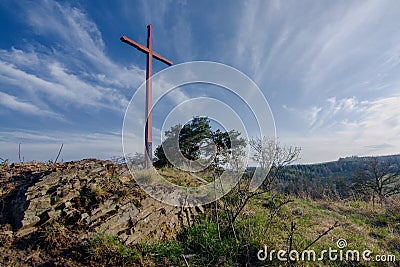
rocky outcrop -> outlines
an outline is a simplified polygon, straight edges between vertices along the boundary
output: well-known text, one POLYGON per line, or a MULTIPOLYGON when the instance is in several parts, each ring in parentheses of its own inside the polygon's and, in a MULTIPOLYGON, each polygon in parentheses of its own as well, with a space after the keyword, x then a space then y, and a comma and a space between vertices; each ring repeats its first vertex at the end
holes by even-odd
POLYGON ((68 229, 81 240, 85 240, 96 234, 105 233, 116 237, 126 244, 133 244, 147 239, 158 240, 174 236, 180 225, 189 223, 201 211, 193 208, 183 208, 168 206, 147 196, 137 185, 126 167, 112 162, 92 159, 54 164, 47 164, 34 162, 23 164, 13 164, 0 170, 0 187, 1 191, 0 216, 0 225, 10 234, 21 237, 34 233, 47 225, 56 223, 68 229))

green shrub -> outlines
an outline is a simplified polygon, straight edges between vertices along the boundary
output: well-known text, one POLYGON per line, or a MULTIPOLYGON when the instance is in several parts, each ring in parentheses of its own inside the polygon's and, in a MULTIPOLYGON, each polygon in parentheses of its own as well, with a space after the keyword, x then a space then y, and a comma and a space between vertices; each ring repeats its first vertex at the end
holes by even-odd
POLYGON ((145 257, 150 259, 152 262, 156 262, 160 266, 184 266, 183 258, 184 252, 184 248, 181 243, 175 240, 170 240, 172 241, 168 241, 153 243, 142 244, 142 252, 145 257))
POLYGON ((155 176, 156 174, 149 170, 143 169, 145 170, 135 170, 135 172, 133 174, 136 181, 141 184, 151 184, 155 182, 157 178, 155 176))
POLYGON ((108 235, 103 234, 97 236, 91 240, 87 249, 87 252, 89 256, 89 260, 91 264, 97 264, 107 266, 131 266, 136 264, 140 264, 141 258, 141 253, 136 249, 129 246, 124 245, 118 240, 113 237, 108 235))
POLYGON ((216 222, 206 218, 183 230, 183 232, 178 238, 185 250, 186 254, 191 255, 189 263, 194 266, 244 266, 247 264, 251 264, 251 266, 256 266, 260 263, 256 257, 259 246, 250 240, 248 240, 254 236, 244 230, 248 229, 247 225, 242 225, 242 222, 238 222, 236 234, 230 231, 220 232, 221 239, 219 240, 218 227, 216 222))
POLYGON ((186 230, 186 233, 181 238, 182 243, 186 247, 189 254, 196 254, 193 260, 191 263, 197 266, 202 266, 210 264, 215 265, 224 260, 233 263, 236 257, 236 239, 226 236, 219 241, 217 223, 209 221, 205 221, 200 224, 196 224, 186 230))
POLYGON ((8 166, 9 162, 8 164, 8 159, 4 159, 0 158, 0 169, 1 169, 8 166))

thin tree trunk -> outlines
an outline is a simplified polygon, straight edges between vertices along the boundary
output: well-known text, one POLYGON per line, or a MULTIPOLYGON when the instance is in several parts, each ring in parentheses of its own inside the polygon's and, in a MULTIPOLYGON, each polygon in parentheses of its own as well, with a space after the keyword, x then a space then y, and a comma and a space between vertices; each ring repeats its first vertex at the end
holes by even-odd
POLYGON ((219 240, 221 240, 220 227, 219 222, 218 207, 216 191, 216 181, 215 181, 216 179, 214 174, 214 187, 215 203, 215 213, 217 226, 218 236, 219 240))

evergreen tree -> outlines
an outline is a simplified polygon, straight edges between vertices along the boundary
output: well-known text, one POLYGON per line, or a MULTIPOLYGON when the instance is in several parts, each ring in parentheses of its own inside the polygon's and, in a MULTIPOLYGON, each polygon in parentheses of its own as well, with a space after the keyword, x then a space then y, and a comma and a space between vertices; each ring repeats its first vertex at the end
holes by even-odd
MULTIPOLYGON (((210 119, 203 117, 195 117, 187 124, 174 126, 165 132, 165 139, 162 144, 157 147, 155 151, 155 155, 157 159, 155 163, 155 167, 161 167, 174 165, 166 158, 166 152, 173 157, 179 158, 173 153, 179 153, 178 150, 187 160, 198 160, 202 157, 207 157, 214 154, 215 157, 212 166, 213 168, 220 167, 227 162, 229 155, 232 155, 232 150, 234 146, 239 150, 244 148, 246 145, 245 139, 240 138, 240 133, 234 130, 227 132, 222 132, 221 130, 211 131, 210 119), (202 150, 199 148, 204 147, 212 145, 213 149, 212 151, 206 149, 202 150), (178 140, 179 150, 176 147, 175 141, 178 140)), ((239 155, 241 151, 235 151, 235 154, 239 155)))

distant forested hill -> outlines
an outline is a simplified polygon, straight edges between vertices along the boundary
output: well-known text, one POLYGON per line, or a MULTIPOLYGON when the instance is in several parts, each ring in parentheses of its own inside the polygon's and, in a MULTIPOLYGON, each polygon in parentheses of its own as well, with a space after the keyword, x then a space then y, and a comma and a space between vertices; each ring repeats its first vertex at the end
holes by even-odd
MULTIPOLYGON (((373 157, 360 157, 355 156, 351 157, 341 158, 337 161, 317 164, 297 165, 292 165, 285 167, 280 175, 277 187, 280 192, 287 194, 293 194, 297 196, 307 196, 315 198, 320 198, 328 196, 344 198, 351 197, 353 193, 351 189, 355 182, 357 171, 363 170, 369 167, 369 165, 373 157)), ((400 153, 399 155, 381 156, 375 157, 380 162, 400 162, 400 153)))

